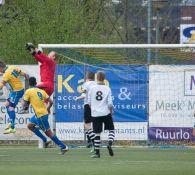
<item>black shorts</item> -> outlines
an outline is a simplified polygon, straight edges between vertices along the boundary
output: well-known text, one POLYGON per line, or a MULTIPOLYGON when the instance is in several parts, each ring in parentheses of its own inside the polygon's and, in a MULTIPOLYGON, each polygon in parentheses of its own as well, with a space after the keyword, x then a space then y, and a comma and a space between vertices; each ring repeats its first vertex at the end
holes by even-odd
POLYGON ((84 107, 84 123, 91 123, 92 122, 91 113, 91 109, 89 105, 87 104, 85 104, 84 107))
POLYGON ((96 133, 101 133, 103 129, 103 123, 104 125, 104 130, 114 130, 114 126, 113 119, 111 115, 112 114, 110 114, 106 116, 96 117, 92 117, 93 127, 93 132, 96 133))

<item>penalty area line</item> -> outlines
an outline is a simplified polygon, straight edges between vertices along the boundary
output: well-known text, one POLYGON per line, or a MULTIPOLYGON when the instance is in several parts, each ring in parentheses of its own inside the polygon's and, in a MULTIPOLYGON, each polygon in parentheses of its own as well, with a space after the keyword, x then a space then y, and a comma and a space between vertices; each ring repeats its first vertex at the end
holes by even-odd
POLYGON ((7 157, 11 155, 9 155, 0 155, 0 157, 7 157))

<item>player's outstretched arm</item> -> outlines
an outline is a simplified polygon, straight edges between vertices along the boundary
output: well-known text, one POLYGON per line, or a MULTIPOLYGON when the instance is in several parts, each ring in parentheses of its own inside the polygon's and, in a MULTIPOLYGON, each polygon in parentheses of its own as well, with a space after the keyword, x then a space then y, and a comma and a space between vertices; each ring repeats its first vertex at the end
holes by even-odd
POLYGON ((57 54, 56 52, 52 51, 47 55, 45 54, 37 48, 31 43, 26 43, 25 47, 26 49, 27 50, 32 54, 37 61, 41 63, 46 62, 51 62, 53 63, 52 59, 53 60, 58 61, 58 59, 56 59, 60 57, 57 57, 57 54))
POLYGON ((44 54, 42 56, 42 52, 31 43, 26 43, 25 45, 25 49, 31 53, 38 62, 43 63, 45 60, 43 56, 44 54))
POLYGON ((22 110, 21 108, 18 112, 18 114, 27 114, 28 112, 29 107, 30 103, 29 102, 24 100, 23 98, 21 101, 20 101, 22 105, 22 110))
POLYGON ((81 88, 82 92, 82 94, 76 98, 76 102, 77 100, 81 100, 85 98, 86 98, 86 88, 85 83, 84 83, 81 88))
POLYGON ((24 111, 28 110, 30 103, 28 101, 22 100, 23 110, 26 110, 24 111))
POLYGON ((22 109, 18 111, 18 114, 24 114, 28 113, 28 111, 30 104, 29 99, 29 95, 28 90, 27 90, 24 95, 22 101, 21 99, 22 109))
POLYGON ((22 76, 27 80, 29 79, 29 75, 21 71, 20 74, 22 76))
POLYGON ((24 76, 24 77, 27 81, 29 79, 29 75, 25 73, 24 76))
POLYGON ((29 75, 23 72, 20 68, 17 67, 15 68, 20 75, 21 76, 23 76, 27 81, 29 79, 29 75))
POLYGON ((1 81, 0 84, 0 90, 5 86, 5 82, 3 81, 1 81))
POLYGON ((76 102, 77 100, 81 100, 85 98, 86 98, 86 94, 84 93, 82 93, 81 96, 76 97, 76 102))
POLYGON ((26 43, 25 45, 25 49, 29 51, 32 55, 36 54, 35 50, 35 46, 31 43, 26 43))

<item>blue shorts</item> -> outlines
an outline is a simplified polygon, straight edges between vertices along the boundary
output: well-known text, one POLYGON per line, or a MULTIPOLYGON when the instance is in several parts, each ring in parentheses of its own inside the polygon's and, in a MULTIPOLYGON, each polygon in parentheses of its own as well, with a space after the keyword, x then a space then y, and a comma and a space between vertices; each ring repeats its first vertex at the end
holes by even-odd
POLYGON ((50 128, 48 120, 48 115, 45 115, 39 118, 35 117, 37 116, 35 114, 34 116, 30 118, 29 122, 32 123, 33 123, 37 126, 44 132, 49 130, 50 128))
POLYGON ((21 98, 23 97, 24 93, 24 89, 23 89, 19 91, 14 91, 9 94, 9 98, 6 100, 9 101, 10 105, 10 106, 15 108, 21 98))

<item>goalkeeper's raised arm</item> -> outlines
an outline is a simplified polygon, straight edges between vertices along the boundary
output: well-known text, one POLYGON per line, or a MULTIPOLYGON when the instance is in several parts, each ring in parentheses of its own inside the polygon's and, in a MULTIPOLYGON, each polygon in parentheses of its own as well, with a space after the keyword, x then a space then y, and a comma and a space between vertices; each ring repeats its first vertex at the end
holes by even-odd
POLYGON ((56 54, 57 56, 56 52, 52 51, 47 55, 45 54, 37 48, 31 43, 26 43, 25 48, 27 50, 32 54, 37 61, 41 63, 45 62, 49 62, 53 61, 57 62, 57 58, 56 54))
POLYGON ((25 48, 25 49, 29 51, 38 62, 40 62, 40 74, 41 82, 37 84, 37 87, 44 90, 50 96, 51 96, 54 90, 54 83, 55 69, 57 60, 57 56, 56 52, 52 51, 47 55, 45 54, 37 48, 31 43, 26 43, 25 48))

